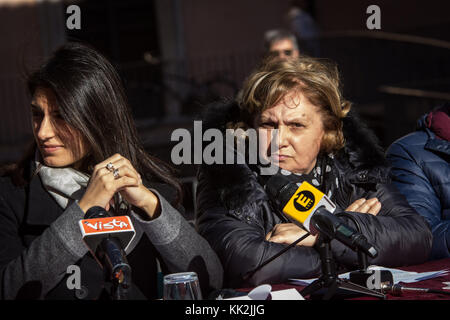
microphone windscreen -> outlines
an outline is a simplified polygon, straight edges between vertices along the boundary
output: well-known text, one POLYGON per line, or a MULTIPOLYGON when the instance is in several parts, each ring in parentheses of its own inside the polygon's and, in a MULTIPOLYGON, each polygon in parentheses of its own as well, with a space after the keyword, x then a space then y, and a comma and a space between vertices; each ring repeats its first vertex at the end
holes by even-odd
POLYGON ((84 219, 90 219, 99 218, 108 217, 112 216, 102 207, 100 206, 94 206, 87 210, 86 215, 85 213, 84 219))
POLYGON ((274 203, 278 206, 278 209, 282 210, 287 203, 288 203, 290 199, 295 193, 298 188, 297 184, 291 181, 284 175, 280 173, 272 176, 268 181, 266 185, 266 191, 269 197, 272 201, 274 203))
POLYGON ((277 197, 277 196, 283 187, 287 185, 290 181, 284 176, 280 174, 275 174, 269 178, 266 184, 266 191, 271 198, 277 197))

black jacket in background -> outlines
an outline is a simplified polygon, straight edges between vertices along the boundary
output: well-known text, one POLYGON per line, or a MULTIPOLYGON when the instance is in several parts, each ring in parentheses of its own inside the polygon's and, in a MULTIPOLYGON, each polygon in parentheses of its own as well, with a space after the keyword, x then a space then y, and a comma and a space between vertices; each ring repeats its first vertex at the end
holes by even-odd
MULTIPOLYGON (((286 245, 266 241, 265 236, 276 224, 290 222, 273 208, 267 195, 254 174, 246 164, 201 165, 198 174, 199 183, 197 193, 197 223, 200 234, 207 239, 222 261, 225 273, 224 286, 233 287, 255 286, 264 283, 281 283, 291 278, 310 278, 320 275, 321 262, 317 251, 310 247, 294 247, 256 273, 247 283, 243 283, 243 276, 283 249, 286 245)), ((357 199, 377 197, 383 206, 377 216, 351 212, 346 213, 344 219, 348 225, 360 230, 379 252, 377 259, 369 259, 369 263, 389 267, 395 267, 422 263, 428 258, 432 241, 431 233, 428 225, 422 217, 408 205, 403 195, 390 183, 383 153, 375 137, 351 112, 344 120, 344 133, 346 140, 346 147, 335 156, 335 174, 343 185, 334 194, 332 200, 340 207, 344 209, 357 199)), ((224 131, 226 123, 239 119, 239 109, 235 103, 213 105, 209 110, 203 128, 218 128, 224 131)), ((332 243, 333 255, 342 269, 356 269, 358 265, 357 254, 334 239, 332 243)))
MULTIPOLYGON (((421 117, 418 122, 417 130, 395 141, 387 150, 387 157, 391 162, 392 167, 391 171, 393 182, 405 196, 412 207, 428 221, 433 233, 433 243, 431 255, 431 259, 440 259, 450 257, 450 141, 439 139, 436 135, 426 124, 428 114, 421 117)), ((447 106, 447 113, 450 109, 450 102, 447 106)))

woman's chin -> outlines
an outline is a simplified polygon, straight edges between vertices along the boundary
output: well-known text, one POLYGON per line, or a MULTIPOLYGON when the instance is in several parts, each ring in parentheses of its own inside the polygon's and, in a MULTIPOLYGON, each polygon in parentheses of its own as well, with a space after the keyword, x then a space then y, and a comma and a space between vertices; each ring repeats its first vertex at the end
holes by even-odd
POLYGON ((278 161, 273 161, 275 162, 273 163, 281 169, 293 172, 295 169, 295 167, 291 165, 286 161, 280 160, 276 160, 278 161))
POLYGON ((304 174, 309 172, 309 171, 302 168, 299 168, 295 166, 286 165, 285 163, 280 162, 279 164, 279 168, 290 172, 294 174, 304 174))
POLYGON ((68 161, 64 161, 64 159, 60 159, 56 157, 50 156, 46 157, 43 157, 43 161, 46 166, 51 167, 59 168, 60 167, 66 167, 71 165, 72 164, 68 161))

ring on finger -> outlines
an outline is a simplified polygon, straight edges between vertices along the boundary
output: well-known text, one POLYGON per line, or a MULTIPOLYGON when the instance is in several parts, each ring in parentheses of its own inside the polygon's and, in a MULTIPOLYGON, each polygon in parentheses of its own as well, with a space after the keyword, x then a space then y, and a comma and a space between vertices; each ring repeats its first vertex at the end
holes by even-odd
POLYGON ((119 178, 119 169, 115 168, 114 167, 113 174, 114 178, 117 179, 119 178))
POLYGON ((115 170, 114 165, 110 162, 106 165, 106 169, 110 171, 111 172, 113 172, 115 170))

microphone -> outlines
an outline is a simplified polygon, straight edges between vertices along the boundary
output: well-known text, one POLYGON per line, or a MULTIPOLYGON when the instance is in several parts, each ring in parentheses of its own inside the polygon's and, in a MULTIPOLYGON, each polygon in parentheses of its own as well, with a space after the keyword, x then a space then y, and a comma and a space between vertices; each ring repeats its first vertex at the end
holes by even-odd
POLYGON ((320 234, 331 239, 335 239, 354 250, 361 250, 369 256, 375 258, 378 254, 377 250, 367 241, 366 237, 346 224, 339 218, 333 214, 337 206, 324 194, 306 181, 303 181, 299 187, 284 176, 280 174, 276 174, 269 178, 266 185, 266 190, 269 197, 279 210, 293 222, 304 228, 313 235, 320 234))
POLYGON ((103 269, 105 266, 112 278, 120 284, 125 287, 129 285, 128 281, 130 281, 131 268, 126 258, 125 251, 133 239, 135 235, 135 230, 129 217, 127 216, 112 216, 102 207, 96 206, 89 209, 85 215, 85 219, 79 221, 79 225, 82 233, 82 237, 84 242, 96 260, 103 269))

